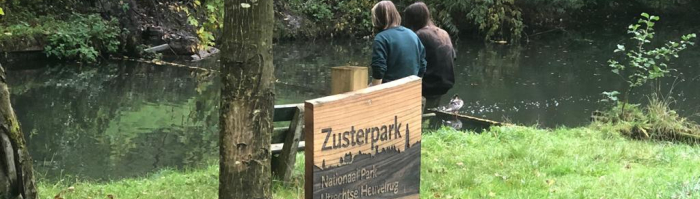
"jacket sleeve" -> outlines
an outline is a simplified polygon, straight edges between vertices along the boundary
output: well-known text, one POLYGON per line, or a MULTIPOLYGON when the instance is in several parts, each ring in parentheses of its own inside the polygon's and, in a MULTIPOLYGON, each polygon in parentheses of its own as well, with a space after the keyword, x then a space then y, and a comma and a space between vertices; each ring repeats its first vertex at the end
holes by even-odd
POLYGON ((372 73, 372 77, 375 79, 383 79, 386 71, 387 71, 387 63, 386 59, 387 55, 386 46, 380 40, 376 39, 375 38, 373 45, 372 59, 371 63, 372 73))
POLYGON ((420 55, 419 60, 420 58, 420 67, 418 73, 418 75, 419 77, 423 77, 426 70, 427 65, 426 54, 425 48, 423 44, 419 41, 420 55))

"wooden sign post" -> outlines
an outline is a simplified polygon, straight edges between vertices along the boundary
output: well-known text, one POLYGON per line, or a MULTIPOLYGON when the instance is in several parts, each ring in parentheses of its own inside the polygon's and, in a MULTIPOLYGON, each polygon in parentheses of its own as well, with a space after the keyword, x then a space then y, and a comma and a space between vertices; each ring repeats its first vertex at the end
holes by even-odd
POLYGON ((368 67, 349 66, 343 66, 341 67, 335 67, 331 68, 331 94, 334 95, 357 90, 363 89, 367 87, 369 82, 368 75, 369 77, 368 67))
POLYGON ((305 106, 306 173, 305 198, 310 199, 400 198, 419 198, 420 180, 421 116, 421 79, 414 75, 403 79, 353 92, 306 101, 305 106))

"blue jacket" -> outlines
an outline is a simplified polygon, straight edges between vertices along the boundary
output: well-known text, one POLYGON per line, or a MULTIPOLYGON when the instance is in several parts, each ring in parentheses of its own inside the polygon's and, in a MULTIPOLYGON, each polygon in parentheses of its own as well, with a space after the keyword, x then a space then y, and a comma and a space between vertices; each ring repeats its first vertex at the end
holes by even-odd
POLYGON ((387 29, 376 35, 374 40, 371 66, 372 68, 372 77, 375 79, 382 79, 384 83, 403 78, 408 76, 415 75, 422 77, 425 72, 427 63, 425 58, 426 54, 425 49, 419 38, 413 31, 402 26, 387 29))

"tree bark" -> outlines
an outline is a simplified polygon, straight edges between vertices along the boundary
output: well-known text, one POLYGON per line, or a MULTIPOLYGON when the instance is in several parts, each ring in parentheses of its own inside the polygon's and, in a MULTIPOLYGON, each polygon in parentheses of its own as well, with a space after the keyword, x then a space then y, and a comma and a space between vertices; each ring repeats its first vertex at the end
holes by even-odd
POLYGON ((10 101, 9 90, 5 80, 5 73, 4 68, 0 65, 0 198, 17 199, 15 198, 30 199, 36 199, 37 193, 33 176, 32 162, 25 145, 25 141, 19 125, 19 123, 11 106, 10 101))
POLYGON ((274 82, 272 59, 272 36, 274 17, 272 0, 226 0, 225 5, 225 13, 221 62, 221 76, 222 82, 220 116, 220 172, 219 199, 266 199, 271 198, 271 168, 270 164, 271 154, 270 150, 271 134, 273 129, 272 120, 274 105, 274 82))

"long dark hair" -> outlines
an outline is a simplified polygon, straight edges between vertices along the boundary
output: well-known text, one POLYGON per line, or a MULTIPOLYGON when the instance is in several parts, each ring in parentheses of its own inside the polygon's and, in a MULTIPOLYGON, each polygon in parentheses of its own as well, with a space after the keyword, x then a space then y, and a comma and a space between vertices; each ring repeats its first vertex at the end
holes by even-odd
POLYGON ((416 31, 420 29, 429 25, 433 25, 431 18, 430 12, 426 4, 422 2, 416 2, 407 7, 404 11, 405 24, 404 25, 408 28, 416 31))

